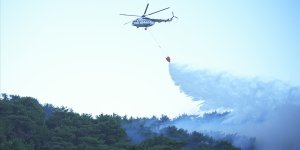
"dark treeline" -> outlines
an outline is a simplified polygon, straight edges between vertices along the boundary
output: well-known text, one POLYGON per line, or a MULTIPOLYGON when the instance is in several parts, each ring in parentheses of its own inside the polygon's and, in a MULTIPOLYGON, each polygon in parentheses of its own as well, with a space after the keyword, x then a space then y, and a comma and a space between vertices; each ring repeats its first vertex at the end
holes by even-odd
POLYGON ((165 150, 188 149, 211 150, 239 150, 230 143, 226 141, 215 140, 198 132, 194 132, 190 133, 185 130, 177 128, 173 126, 167 126, 163 127, 159 125, 169 120, 168 116, 163 116, 160 118, 155 118, 156 122, 149 125, 149 120, 153 120, 153 118, 132 118, 122 117, 115 114, 111 115, 106 115, 102 114, 94 117, 88 114, 79 114, 74 112, 70 109, 63 107, 55 107, 50 104, 42 105, 35 99, 30 97, 24 97, 2 94, 0 102, 0 149, 3 150, 56 150, 92 150, 96 149, 103 150, 141 150, 145 149, 150 150, 165 150))

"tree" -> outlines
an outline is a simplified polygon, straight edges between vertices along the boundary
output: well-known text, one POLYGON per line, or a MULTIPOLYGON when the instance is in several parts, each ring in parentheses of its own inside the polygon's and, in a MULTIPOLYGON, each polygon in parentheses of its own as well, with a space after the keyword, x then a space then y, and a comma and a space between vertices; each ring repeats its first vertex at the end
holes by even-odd
POLYGON ((162 135, 158 136, 156 136, 147 140, 143 141, 140 145, 141 150, 142 149, 157 150, 172 150, 181 149, 184 145, 184 143, 182 142, 178 142, 174 140, 172 140, 162 135))
POLYGON ((159 119, 155 117, 149 118, 133 118, 127 119, 127 116, 121 117, 116 114, 108 115, 101 114, 94 118, 89 114, 79 114, 72 111, 74 110, 63 107, 55 107, 51 104, 47 104, 43 106, 35 99, 30 97, 22 97, 15 95, 10 95, 2 94, 0 101, 0 149, 6 150, 10 149, 33 150, 31 149, 60 150, 94 149, 113 150, 164 150, 184 149, 231 150, 238 150, 227 141, 216 141, 198 132, 189 133, 185 130, 176 128, 175 126, 165 126, 172 121, 164 115, 159 119), (136 143, 129 141, 128 135, 135 135, 140 140, 136 143))

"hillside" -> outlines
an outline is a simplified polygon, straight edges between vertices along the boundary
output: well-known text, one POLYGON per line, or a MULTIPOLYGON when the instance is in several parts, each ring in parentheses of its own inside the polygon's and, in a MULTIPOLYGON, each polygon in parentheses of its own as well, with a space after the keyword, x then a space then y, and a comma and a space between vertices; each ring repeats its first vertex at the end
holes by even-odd
POLYGON ((48 150, 89 149, 102 149, 124 150, 128 149, 133 150, 140 150, 144 149, 151 150, 197 149, 210 150, 235 150, 240 149, 235 147, 230 143, 226 141, 215 140, 199 132, 188 132, 170 125, 162 128, 161 124, 170 120, 166 115, 159 118, 127 118, 127 116, 122 117, 115 114, 111 115, 101 114, 95 117, 88 114, 79 114, 65 107, 55 107, 50 104, 42 105, 34 98, 2 94, 0 102, 0 149, 7 150, 13 149, 20 150, 44 149, 48 150), (156 120, 150 125, 146 123, 150 120, 156 120))

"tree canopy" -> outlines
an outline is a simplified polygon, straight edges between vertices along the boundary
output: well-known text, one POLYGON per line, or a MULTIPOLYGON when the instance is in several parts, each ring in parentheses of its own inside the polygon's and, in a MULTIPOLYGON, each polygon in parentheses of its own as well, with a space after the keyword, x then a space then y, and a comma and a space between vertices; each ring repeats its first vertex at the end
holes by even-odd
POLYGON ((35 98, 29 97, 22 97, 14 95, 10 95, 2 94, 0 102, 0 149, 7 150, 15 149, 16 150, 38 150, 42 149, 49 150, 92 150, 97 149, 106 150, 141 150, 145 149, 150 150, 170 150, 183 149, 216 150, 235 150, 240 149, 235 147, 230 143, 226 141, 217 141, 198 132, 189 133, 185 130, 176 128, 175 126, 167 126, 163 129, 159 129, 155 126, 170 120, 167 116, 162 116, 159 120, 158 118, 127 118, 127 116, 122 117, 115 114, 110 115, 102 114, 95 117, 88 114, 78 114, 65 107, 55 107, 51 104, 41 105, 35 98), (146 122, 152 119, 157 121, 149 126, 146 122))

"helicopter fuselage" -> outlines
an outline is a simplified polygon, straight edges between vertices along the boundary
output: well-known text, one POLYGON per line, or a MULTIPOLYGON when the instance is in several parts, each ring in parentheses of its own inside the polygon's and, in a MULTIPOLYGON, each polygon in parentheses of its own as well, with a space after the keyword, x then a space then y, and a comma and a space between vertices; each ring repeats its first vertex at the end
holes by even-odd
MULTIPOLYGON (((140 27, 144 27, 146 31, 147 29, 147 27, 153 26, 156 22, 160 23, 161 22, 168 22, 173 21, 171 20, 175 17, 175 18, 178 18, 173 15, 175 14, 172 12, 172 17, 167 19, 156 19, 145 17, 148 16, 149 16, 162 11, 169 9, 170 7, 165 8, 151 13, 147 14, 147 10, 149 5, 149 3, 148 3, 145 10, 143 15, 139 16, 140 15, 135 15, 121 14, 119 15, 128 16, 135 16, 140 17, 132 21, 132 26, 134 26, 138 28, 140 27)), ((127 24, 126 22, 124 25, 127 24)), ((130 23, 129 21, 128 23, 130 23)))
POLYGON ((154 21, 149 18, 146 17, 143 17, 135 19, 132 23, 132 26, 136 26, 137 28, 140 27, 146 27, 146 28, 154 25, 155 23, 155 21, 154 21))

